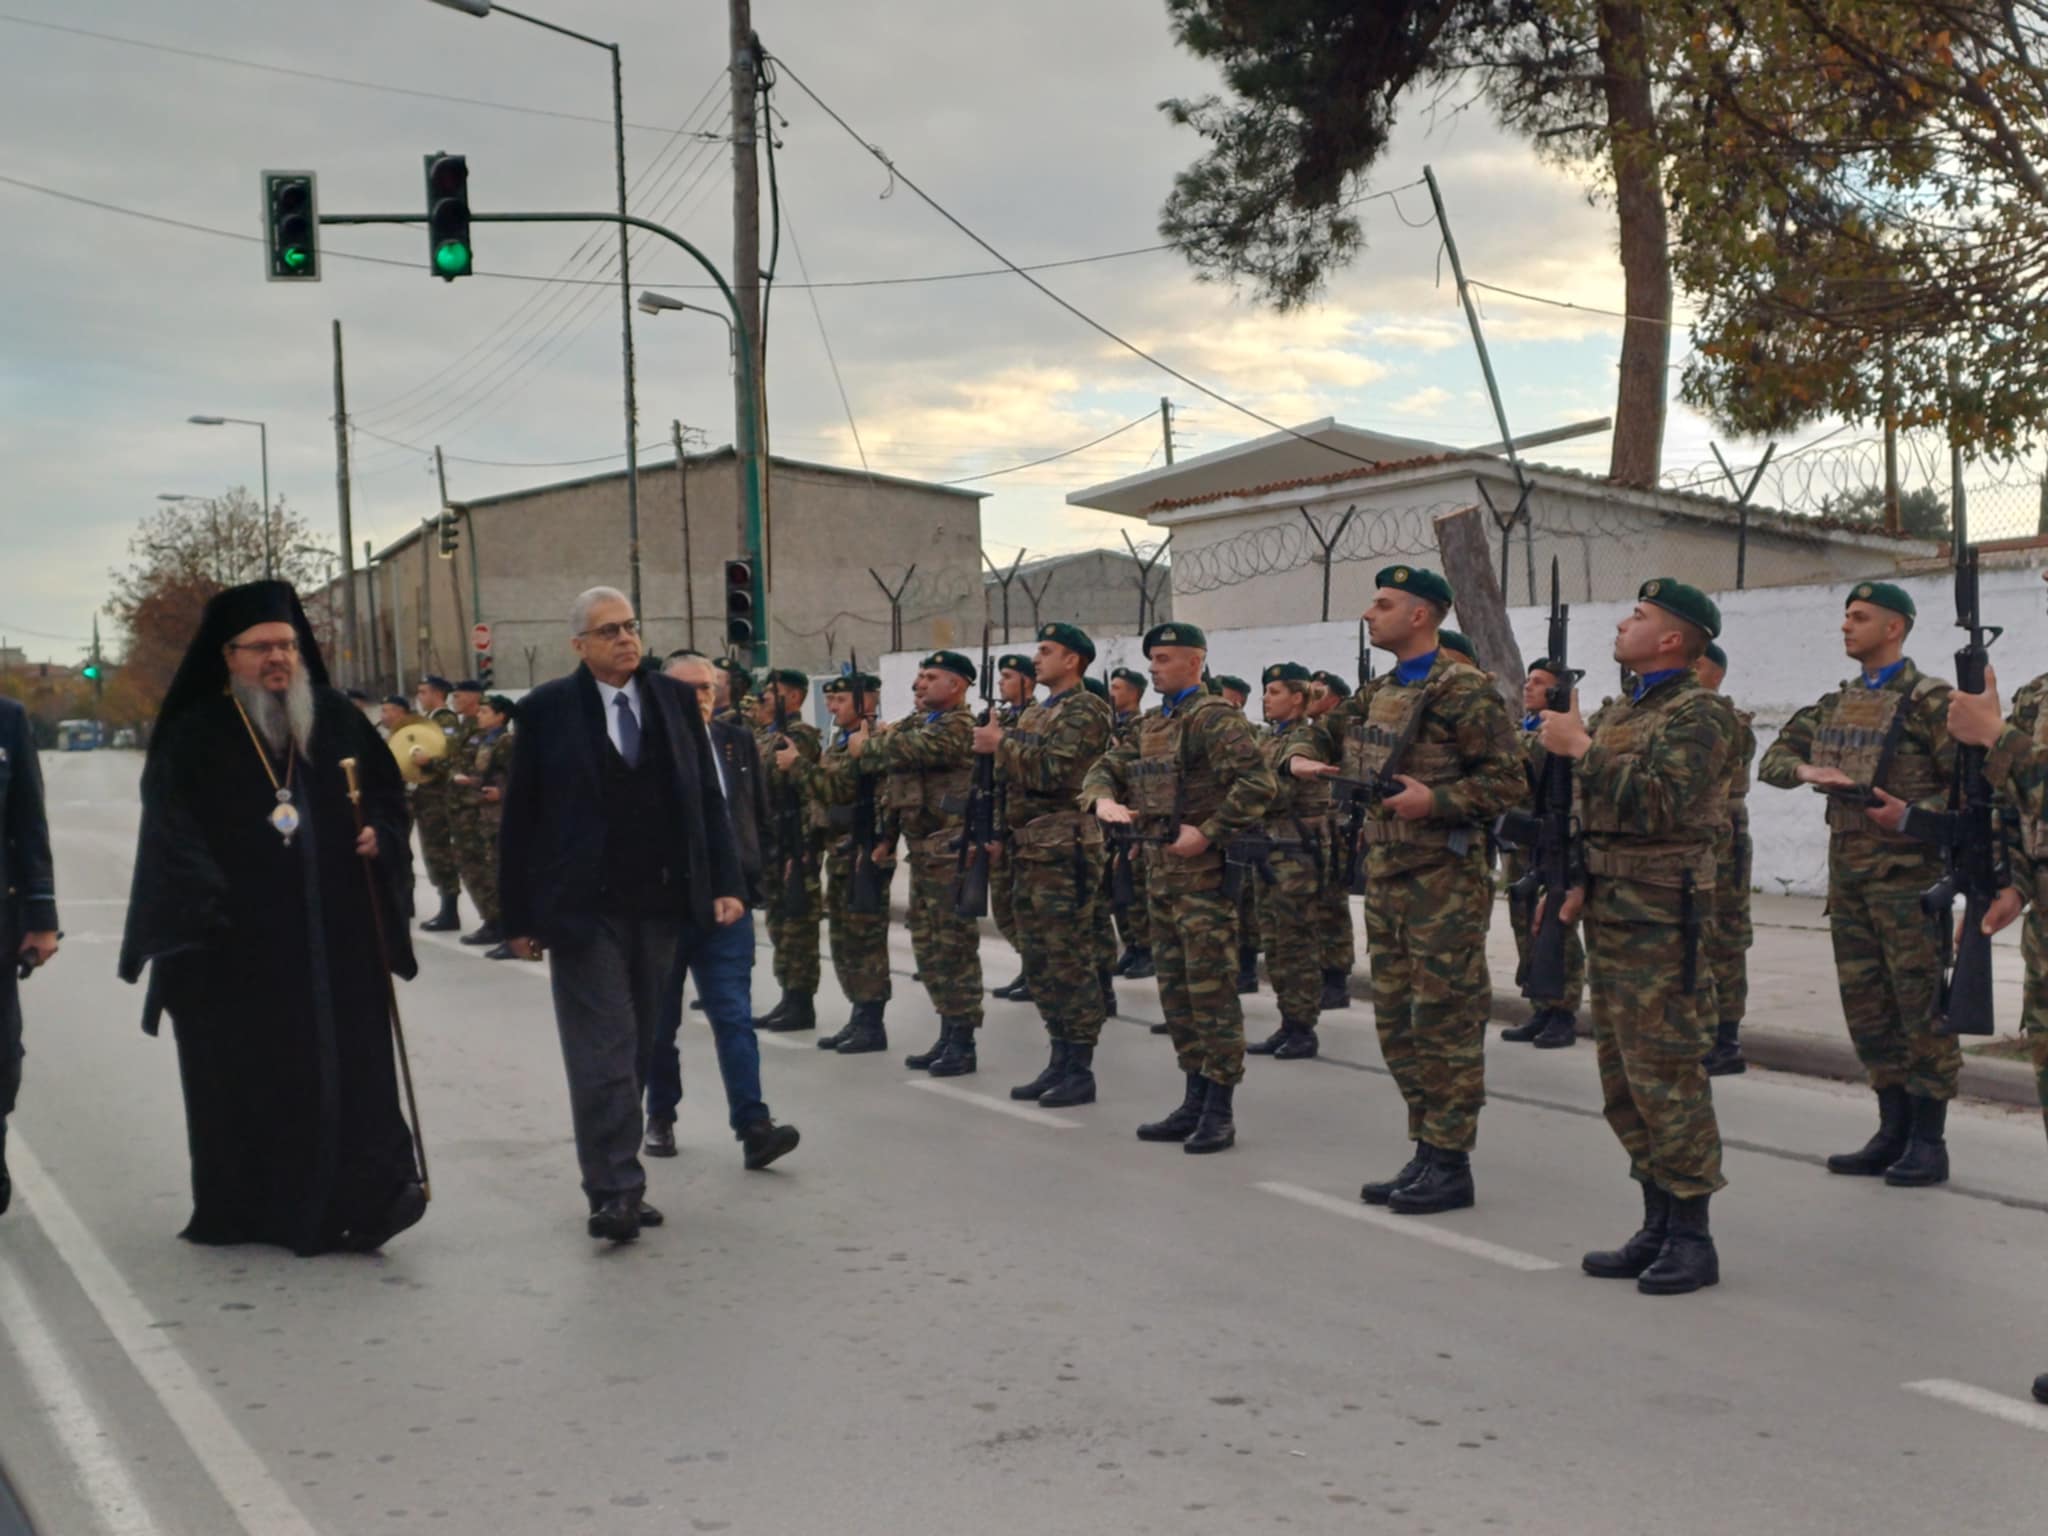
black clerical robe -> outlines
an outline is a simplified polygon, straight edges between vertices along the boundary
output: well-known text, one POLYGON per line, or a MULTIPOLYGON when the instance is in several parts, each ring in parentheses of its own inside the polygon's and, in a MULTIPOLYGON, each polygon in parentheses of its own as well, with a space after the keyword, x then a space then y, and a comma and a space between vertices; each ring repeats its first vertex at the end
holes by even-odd
POLYGON ((143 817, 120 974, 131 982, 152 966, 144 1028, 154 1034, 160 1010, 172 1020, 187 1114, 195 1211, 182 1236, 203 1243, 273 1242, 305 1255, 349 1245, 349 1235, 374 1225, 403 1185, 419 1176, 399 1097, 386 991, 370 905, 375 890, 394 972, 409 979, 416 971, 404 914, 412 879, 403 789, 391 751, 342 693, 320 687, 311 753, 291 766, 292 797, 302 822, 288 845, 269 819, 287 763, 261 756, 230 696, 206 698, 161 727, 143 779, 143 817), (366 883, 340 760, 356 758, 366 818, 377 830, 380 850, 366 883))

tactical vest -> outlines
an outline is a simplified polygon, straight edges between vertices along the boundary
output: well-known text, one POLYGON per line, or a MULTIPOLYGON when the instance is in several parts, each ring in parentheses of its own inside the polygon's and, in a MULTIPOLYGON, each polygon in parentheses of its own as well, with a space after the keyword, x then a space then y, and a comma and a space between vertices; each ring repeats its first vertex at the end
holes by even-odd
MULTIPOLYGON (((1037 820, 1076 812, 1076 799, 1093 761, 1082 759, 1069 765, 1066 781, 1048 790, 1036 785, 1028 789, 1007 780, 1006 814, 1014 832, 1037 820)), ((1005 739, 1028 750, 1042 747, 1061 711, 1069 707, 1086 711, 1093 704, 1107 716, 1107 708, 1078 688, 1061 697, 1057 703, 1035 701, 1023 710, 1005 739)), ((1002 759, 997 758, 1000 776, 1002 759)))
POLYGON ((1268 821, 1292 819, 1305 822, 1320 821, 1329 814, 1331 807, 1331 790, 1325 779, 1295 779, 1287 769, 1283 759, 1288 750, 1300 743, 1312 728, 1301 722, 1295 722, 1283 733, 1265 735, 1260 743, 1269 766, 1274 769, 1280 787, 1268 811, 1268 821))
MULTIPOLYGON (((1881 788, 1910 804, 1932 795, 1942 788, 1932 760, 1924 755, 1905 755, 1886 751, 1896 729, 1903 730, 1900 712, 1940 686, 1935 679, 1919 676, 1908 690, 1866 687, 1860 679, 1848 680, 1827 704, 1816 731, 1809 761, 1815 767, 1837 767, 1860 786, 1881 788)), ((1887 832, 1868 819, 1861 807, 1830 797, 1826 819, 1831 832, 1862 834, 1890 843, 1915 843, 1907 834, 1887 832)))
MULTIPOLYGON (((2048 816, 2026 815, 2022 818, 2021 831, 2023 851, 2037 867, 2037 882, 2043 890, 2048 890, 2048 868, 2041 867, 2048 862, 2048 816)), ((2033 735, 2036 751, 2048 752, 2048 707, 2037 711, 2033 735)))
MULTIPOLYGON (((973 762, 971 758, 956 765, 891 767, 886 778, 882 804, 898 815, 922 812, 929 828, 958 818, 958 810, 947 810, 948 801, 957 807, 967 796, 972 786, 973 762)), ((921 728, 923 717, 911 717, 921 728)))
POLYGON ((1402 686, 1386 679, 1373 688, 1364 717, 1353 715, 1343 743, 1343 777, 1369 781, 1384 772, 1406 774, 1433 788, 1455 782, 1462 776, 1462 762, 1454 743, 1430 743, 1415 738, 1401 751, 1401 742, 1409 734, 1414 714, 1427 709, 1437 696, 1437 680, 1433 677, 1416 686, 1402 686))
MULTIPOLYGON (((1728 822, 1728 778, 1724 772, 1687 810, 1677 829, 1653 839, 1643 837, 1608 798, 1584 795, 1579 810, 1582 828, 1594 839, 1625 837, 1622 847, 1591 842, 1585 852, 1589 874, 1677 888, 1686 872, 1692 873, 1696 889, 1712 890, 1716 882, 1715 835, 1728 822)), ((1692 690, 1679 688, 1645 704, 1618 699, 1603 707, 1595 741, 1616 765, 1625 767, 1645 757, 1665 727, 1670 714, 1692 690)))
POLYGON ((1204 712, 1234 708, 1219 695, 1195 694, 1169 717, 1158 711, 1147 711, 1135 729, 1139 757, 1126 770, 1131 808, 1141 817, 1198 825, 1219 810, 1228 790, 1210 762, 1189 763, 1184 741, 1185 726, 1204 712))

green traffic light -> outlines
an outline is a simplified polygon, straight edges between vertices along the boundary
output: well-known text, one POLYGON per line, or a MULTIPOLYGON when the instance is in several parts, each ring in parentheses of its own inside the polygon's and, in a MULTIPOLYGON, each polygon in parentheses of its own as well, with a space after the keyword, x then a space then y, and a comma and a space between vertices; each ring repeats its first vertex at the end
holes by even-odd
POLYGON ((451 240, 442 243, 435 249, 434 260, 437 272, 445 276, 457 276, 466 274, 470 270, 471 254, 466 244, 460 241, 451 240))
POLYGON ((284 266, 293 271, 303 270, 309 263, 310 255, 303 247, 287 247, 281 254, 281 259, 284 266))
POLYGON ((99 676, 99 670, 97 666, 88 665, 83 671, 83 676, 89 680, 96 680, 99 676))

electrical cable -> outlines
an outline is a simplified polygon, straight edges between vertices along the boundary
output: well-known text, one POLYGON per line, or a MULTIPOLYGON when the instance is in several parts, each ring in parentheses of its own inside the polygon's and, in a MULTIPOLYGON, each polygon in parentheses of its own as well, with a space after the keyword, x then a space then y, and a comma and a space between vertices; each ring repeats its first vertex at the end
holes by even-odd
POLYGON ((1088 442, 1066 450, 1012 466, 941 482, 945 485, 954 486, 1007 475, 1064 459, 1098 446, 1139 426, 1157 420, 1157 411, 1147 411, 1143 415, 1088 442))

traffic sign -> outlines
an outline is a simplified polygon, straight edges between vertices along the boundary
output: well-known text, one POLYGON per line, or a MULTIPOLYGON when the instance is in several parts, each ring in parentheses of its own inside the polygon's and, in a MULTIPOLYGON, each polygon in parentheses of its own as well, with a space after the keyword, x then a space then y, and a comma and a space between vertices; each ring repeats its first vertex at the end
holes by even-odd
POLYGON ((473 649, 479 653, 488 653, 492 647, 492 630, 488 623, 478 623, 472 627, 471 636, 473 649))

